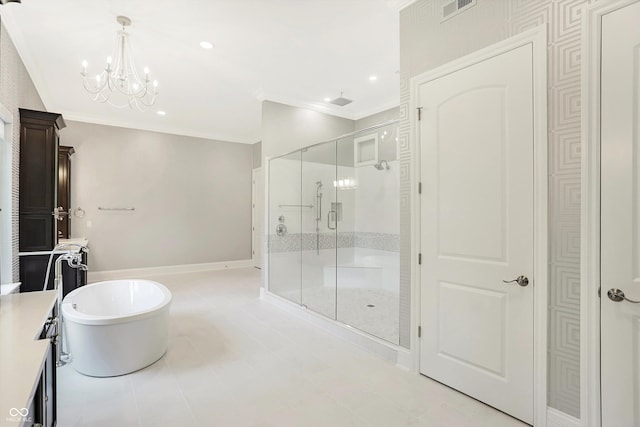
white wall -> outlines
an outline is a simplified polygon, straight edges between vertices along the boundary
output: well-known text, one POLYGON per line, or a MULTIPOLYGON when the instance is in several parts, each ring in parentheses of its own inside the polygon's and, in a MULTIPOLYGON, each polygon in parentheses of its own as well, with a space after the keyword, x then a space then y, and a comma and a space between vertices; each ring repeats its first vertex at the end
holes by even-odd
POLYGON ((354 130, 361 130, 369 127, 399 119, 400 115, 400 111, 399 107, 396 107, 356 120, 354 124, 354 130))
POLYGON ((397 160, 388 161, 390 167, 389 170, 378 170, 371 166, 355 168, 358 183, 358 187, 355 193, 355 232, 371 232, 391 234, 399 234, 400 225, 399 220, 399 165, 397 160))
POLYGON ((348 133, 354 131, 354 121, 306 109, 291 106, 270 101, 263 101, 262 106, 262 158, 277 156, 348 133))
POLYGON ((72 158, 72 187, 71 202, 72 210, 80 207, 87 213, 81 218, 72 215, 71 235, 75 237, 84 236, 90 240, 90 270, 98 271, 251 259, 251 190, 252 146, 211 140, 77 122, 69 122, 61 137, 61 144, 73 146, 76 151, 72 158), (135 207, 133 212, 98 211, 98 207, 135 207))

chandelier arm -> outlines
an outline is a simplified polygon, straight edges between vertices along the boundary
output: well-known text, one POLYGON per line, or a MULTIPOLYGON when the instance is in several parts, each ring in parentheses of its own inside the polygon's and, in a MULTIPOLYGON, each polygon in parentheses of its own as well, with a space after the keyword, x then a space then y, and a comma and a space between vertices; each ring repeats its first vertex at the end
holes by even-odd
POLYGON ((89 83, 94 80, 87 78, 86 73, 80 73, 83 77, 83 86, 89 93, 93 94, 101 92, 105 87, 107 83, 107 75, 104 71, 96 77, 100 77, 99 80, 100 84, 94 83, 89 83))
POLYGON ((144 106, 149 107, 153 105, 154 105, 155 101, 155 94, 153 94, 149 102, 145 102, 145 98, 141 98, 140 101, 144 106))
POLYGON ((83 81, 83 85, 85 89, 85 90, 91 94, 96 94, 100 93, 103 89, 95 89, 91 87, 90 86, 86 79, 83 81))
POLYGON ((93 100, 100 103, 104 103, 107 102, 107 98, 102 92, 95 94, 93 100))
POLYGON ((143 99, 147 96, 148 92, 148 87, 145 85, 143 89, 141 89, 140 93, 139 93, 134 96, 138 99, 143 99))

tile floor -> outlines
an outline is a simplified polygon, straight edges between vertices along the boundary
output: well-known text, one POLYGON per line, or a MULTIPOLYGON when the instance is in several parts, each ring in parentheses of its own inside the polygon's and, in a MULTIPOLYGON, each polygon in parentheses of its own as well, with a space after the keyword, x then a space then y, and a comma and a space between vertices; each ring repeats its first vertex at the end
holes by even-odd
POLYGON ((125 376, 109 378, 93 378, 80 375, 69 365, 58 369, 58 427, 89 426, 93 427, 272 426, 444 426, 449 427, 482 426, 488 427, 527 426, 510 417, 427 378, 400 369, 350 344, 332 336, 298 319, 259 299, 260 271, 253 269, 238 269, 150 278, 166 284, 173 293, 168 353, 160 361, 140 371, 125 376))

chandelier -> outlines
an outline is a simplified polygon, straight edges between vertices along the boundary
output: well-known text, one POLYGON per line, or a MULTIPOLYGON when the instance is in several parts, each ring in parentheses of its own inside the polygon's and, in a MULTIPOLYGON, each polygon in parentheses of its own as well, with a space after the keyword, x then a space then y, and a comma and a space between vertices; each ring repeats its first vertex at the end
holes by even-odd
POLYGON ((117 32, 116 44, 112 56, 107 57, 106 67, 99 74, 89 77, 87 73, 88 61, 82 61, 82 74, 84 88, 92 95, 94 101, 105 103, 121 108, 127 107, 136 108, 141 111, 155 104, 158 83, 155 79, 152 83, 149 77, 149 70, 146 66, 143 71, 144 76, 140 77, 132 60, 131 49, 128 39, 129 35, 125 29, 132 24, 129 17, 119 16, 115 19, 123 28, 117 32))

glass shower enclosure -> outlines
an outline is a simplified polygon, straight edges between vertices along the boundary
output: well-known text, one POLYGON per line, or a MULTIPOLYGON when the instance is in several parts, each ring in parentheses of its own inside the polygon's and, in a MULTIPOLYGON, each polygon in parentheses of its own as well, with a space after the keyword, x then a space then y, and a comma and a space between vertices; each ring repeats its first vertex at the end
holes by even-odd
POLYGON ((397 122, 390 122, 298 150, 269 160, 268 181, 268 260, 267 291, 334 320, 398 345, 399 297, 399 174, 397 150, 397 122))

